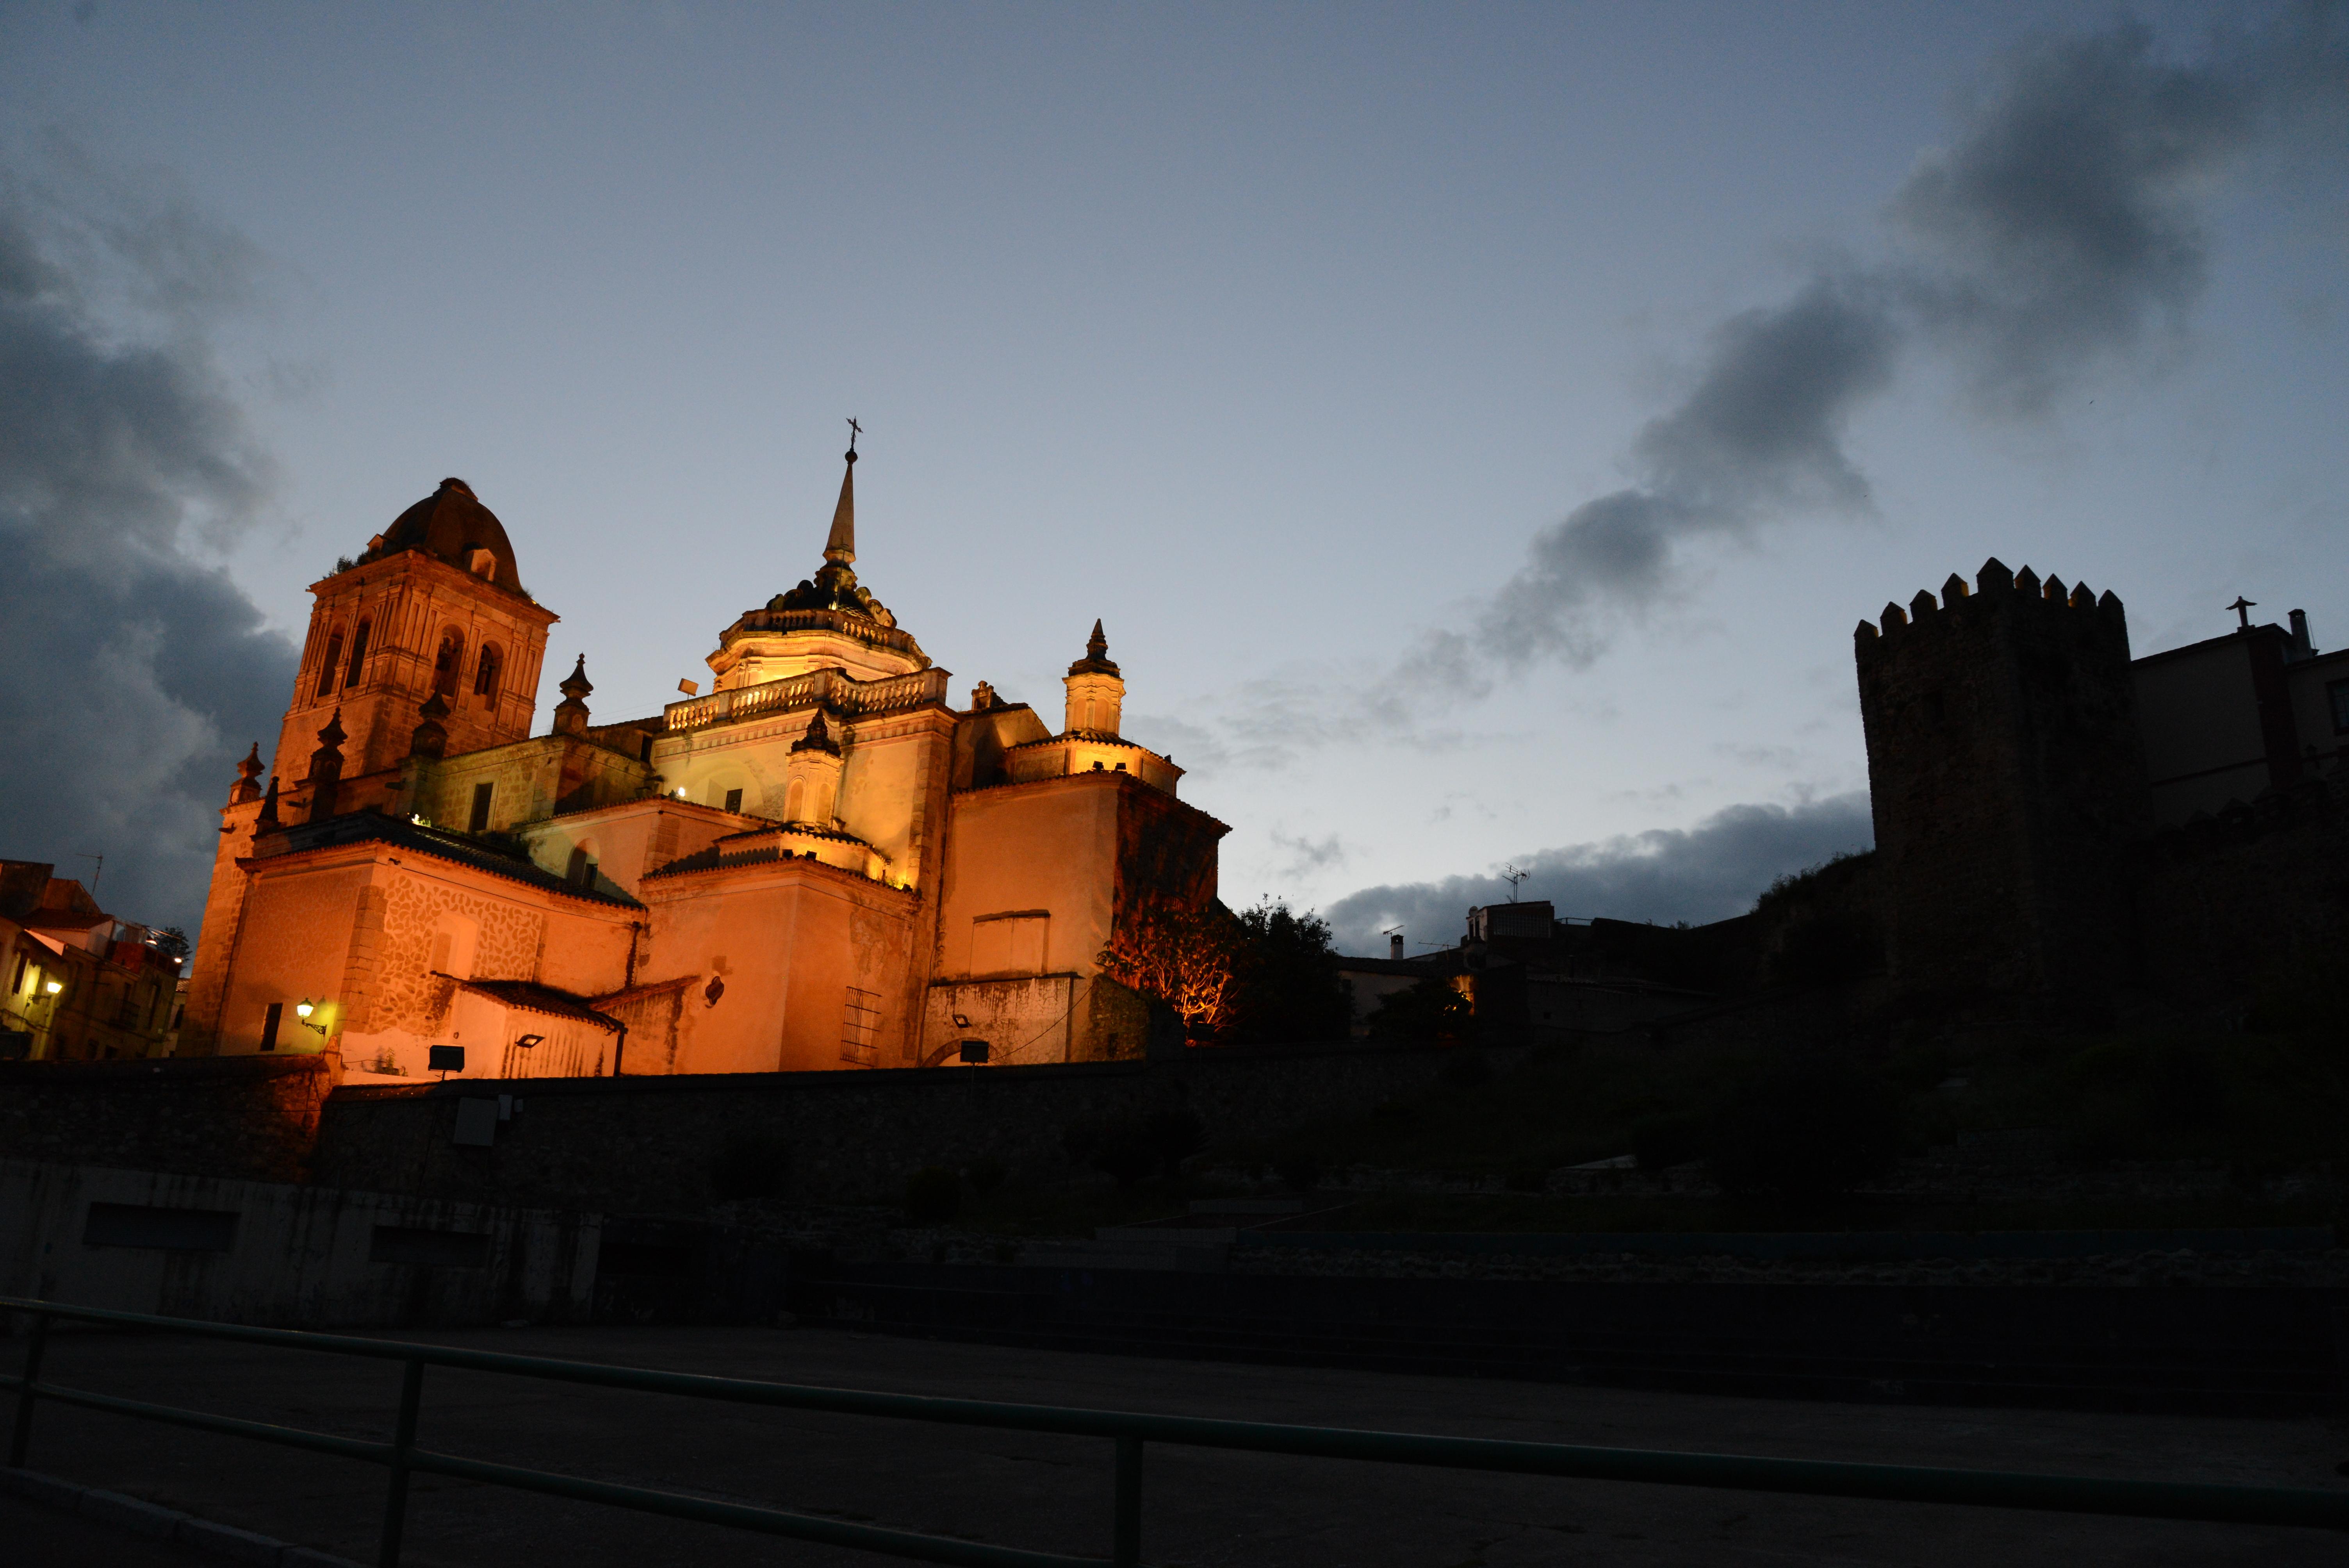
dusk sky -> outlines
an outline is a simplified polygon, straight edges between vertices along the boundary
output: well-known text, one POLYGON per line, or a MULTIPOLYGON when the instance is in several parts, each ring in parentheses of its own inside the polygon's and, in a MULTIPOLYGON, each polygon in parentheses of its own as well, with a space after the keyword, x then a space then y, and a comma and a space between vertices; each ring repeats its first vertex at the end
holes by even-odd
POLYGON ((1382 925, 1447 942, 1509 862, 1568 914, 1706 920, 1741 912, 1773 875, 1867 843, 1866 771, 1849 649, 1855 623, 1992 556, 2120 594, 2139 655, 2224 632, 2239 593, 2267 620, 2305 608, 2321 648, 2349 640, 2349 16, 2340 5, 1912 5, 1420 6, 158 6, 0 4, 0 852, 78 874, 105 852, 105 904, 123 918, 194 925, 235 759, 276 735, 313 582, 452 474, 507 526, 527 588, 555 613, 538 727, 584 652, 598 722, 657 712, 735 617, 817 566, 851 414, 862 420, 857 572, 965 693, 981 678, 1060 723, 1061 676, 1099 616, 1128 682, 1126 730, 1190 769, 1182 794, 1225 821, 1225 901, 1275 895, 1330 913, 1348 951, 1383 951, 1382 925))

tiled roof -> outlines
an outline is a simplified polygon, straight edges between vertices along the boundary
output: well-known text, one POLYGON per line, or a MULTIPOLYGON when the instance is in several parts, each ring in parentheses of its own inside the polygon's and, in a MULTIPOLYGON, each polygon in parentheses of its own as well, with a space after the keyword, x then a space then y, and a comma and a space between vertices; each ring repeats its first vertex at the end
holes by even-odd
POLYGON ((461 988, 483 995, 510 1007, 587 1022, 614 1032, 624 1027, 619 1021, 588 1006, 585 999, 531 982, 466 980, 456 982, 461 988))
POLYGON ((504 852, 477 838, 440 829, 423 827, 408 820, 369 810, 332 817, 322 822, 302 823, 256 841, 257 859, 267 859, 365 841, 380 841, 568 897, 623 908, 642 908, 636 900, 618 892, 580 886, 541 868, 525 858, 504 852), (264 840, 282 837, 285 845, 272 853, 261 848, 264 840))

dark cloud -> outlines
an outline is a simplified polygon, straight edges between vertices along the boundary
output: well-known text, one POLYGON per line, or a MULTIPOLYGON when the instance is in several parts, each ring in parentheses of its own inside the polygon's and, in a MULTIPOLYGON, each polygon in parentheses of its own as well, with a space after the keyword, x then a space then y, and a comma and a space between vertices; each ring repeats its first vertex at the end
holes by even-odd
POLYGON ((2210 268, 2204 210, 2215 190, 2259 149, 2288 148, 2300 162, 2338 171, 2349 152, 2349 7, 2336 3, 2291 8, 2266 33, 2218 42, 2193 63, 2161 59, 2150 30, 2130 22, 2091 36, 2040 38, 2002 56, 1957 107, 1952 141, 1923 155, 1888 205, 1892 253, 1878 265, 1818 271, 1783 304, 1743 313, 1715 329, 1682 401, 1642 430, 1626 459, 1632 484, 1583 504, 1533 539, 1526 563, 1475 613, 1475 631, 1426 634, 1391 684, 1393 719, 1436 696, 1482 695, 1495 671, 1545 658, 1588 665, 1623 626, 1682 584, 1692 548, 1778 520, 1867 514, 1869 486, 1842 443, 1850 418, 1890 382, 1904 343, 1930 344, 1957 369, 1965 409, 1990 419, 2039 419, 2065 390, 2096 376, 2143 368, 2176 348, 2210 268))
MULTIPOLYGON (((1821 277, 1784 306, 1744 313, 1717 327, 1695 385, 1681 405, 1643 429, 1632 451, 1640 483, 1586 503, 1534 539, 1527 565, 1498 593, 1476 636, 1475 652, 1506 665, 1547 655, 1586 664, 1604 647, 1603 620, 1588 613, 1600 603, 1643 603, 1668 591, 1684 541, 1739 530, 1776 512, 1861 511, 1869 507, 1868 487, 1841 443, 1852 410, 1890 380, 1899 335, 1893 321, 1867 279, 1821 277)), ((1451 680, 1469 649, 1449 642, 1426 650, 1443 678, 1451 680)))
POLYGON ((205 223, 180 200, 142 191, 130 179, 96 180, 88 162, 53 150, 35 173, 0 169, 0 796, 7 829, 0 855, 57 861, 61 874, 88 876, 84 851, 107 857, 100 902, 124 918, 196 928, 217 834, 216 814, 247 744, 272 742, 294 675, 295 653, 222 572, 193 553, 196 541, 231 538, 254 520, 271 493, 274 470, 250 434, 204 340, 209 316, 248 286, 243 242, 205 223))
MULTIPOLYGON (((1854 792, 1788 807, 1750 804, 1729 807, 1689 830, 1662 830, 1545 851, 1515 861, 1515 869, 1530 873, 1516 892, 1521 900, 1550 899, 1559 914, 1700 923, 1744 913, 1776 876, 1873 843, 1868 796, 1854 792)), ((1510 888, 1496 874, 1454 876, 1438 882, 1373 887, 1348 895, 1324 911, 1343 952, 1385 954, 1382 930, 1401 924, 1413 943, 1458 941, 1470 906, 1507 901, 1510 888)))

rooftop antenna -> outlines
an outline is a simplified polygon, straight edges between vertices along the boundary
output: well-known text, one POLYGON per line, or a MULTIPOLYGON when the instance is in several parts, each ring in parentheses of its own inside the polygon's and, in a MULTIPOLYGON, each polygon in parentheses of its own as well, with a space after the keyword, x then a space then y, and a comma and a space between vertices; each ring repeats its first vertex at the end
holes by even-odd
POLYGON ((2240 624, 2239 630, 2249 631, 2248 609, 2256 606, 2258 602, 2250 601, 2240 594, 2237 601, 2225 607, 2236 612, 2239 615, 2240 624))
POLYGON ((87 852, 78 852, 75 857, 91 859, 96 862, 89 889, 90 895, 95 903, 98 884, 102 872, 104 855, 87 852))
POLYGON ((1505 863, 1499 872, 1500 878, 1509 884, 1509 903, 1517 903, 1517 885, 1529 877, 1530 872, 1519 870, 1511 863, 1505 863))

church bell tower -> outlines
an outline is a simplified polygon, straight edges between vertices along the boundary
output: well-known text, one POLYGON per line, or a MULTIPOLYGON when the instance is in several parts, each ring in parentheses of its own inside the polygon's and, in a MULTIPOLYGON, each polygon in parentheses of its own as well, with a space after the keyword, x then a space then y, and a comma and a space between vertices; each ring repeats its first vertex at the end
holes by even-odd
POLYGON ((451 756, 526 738, 532 730, 547 629, 558 617, 537 604, 520 583, 513 551, 499 521, 460 480, 450 478, 372 539, 361 557, 311 586, 315 603, 300 669, 274 761, 286 789, 298 789, 321 730, 338 721, 343 731, 340 809, 356 808, 368 793, 357 781, 398 768, 422 723, 437 723, 451 756))

